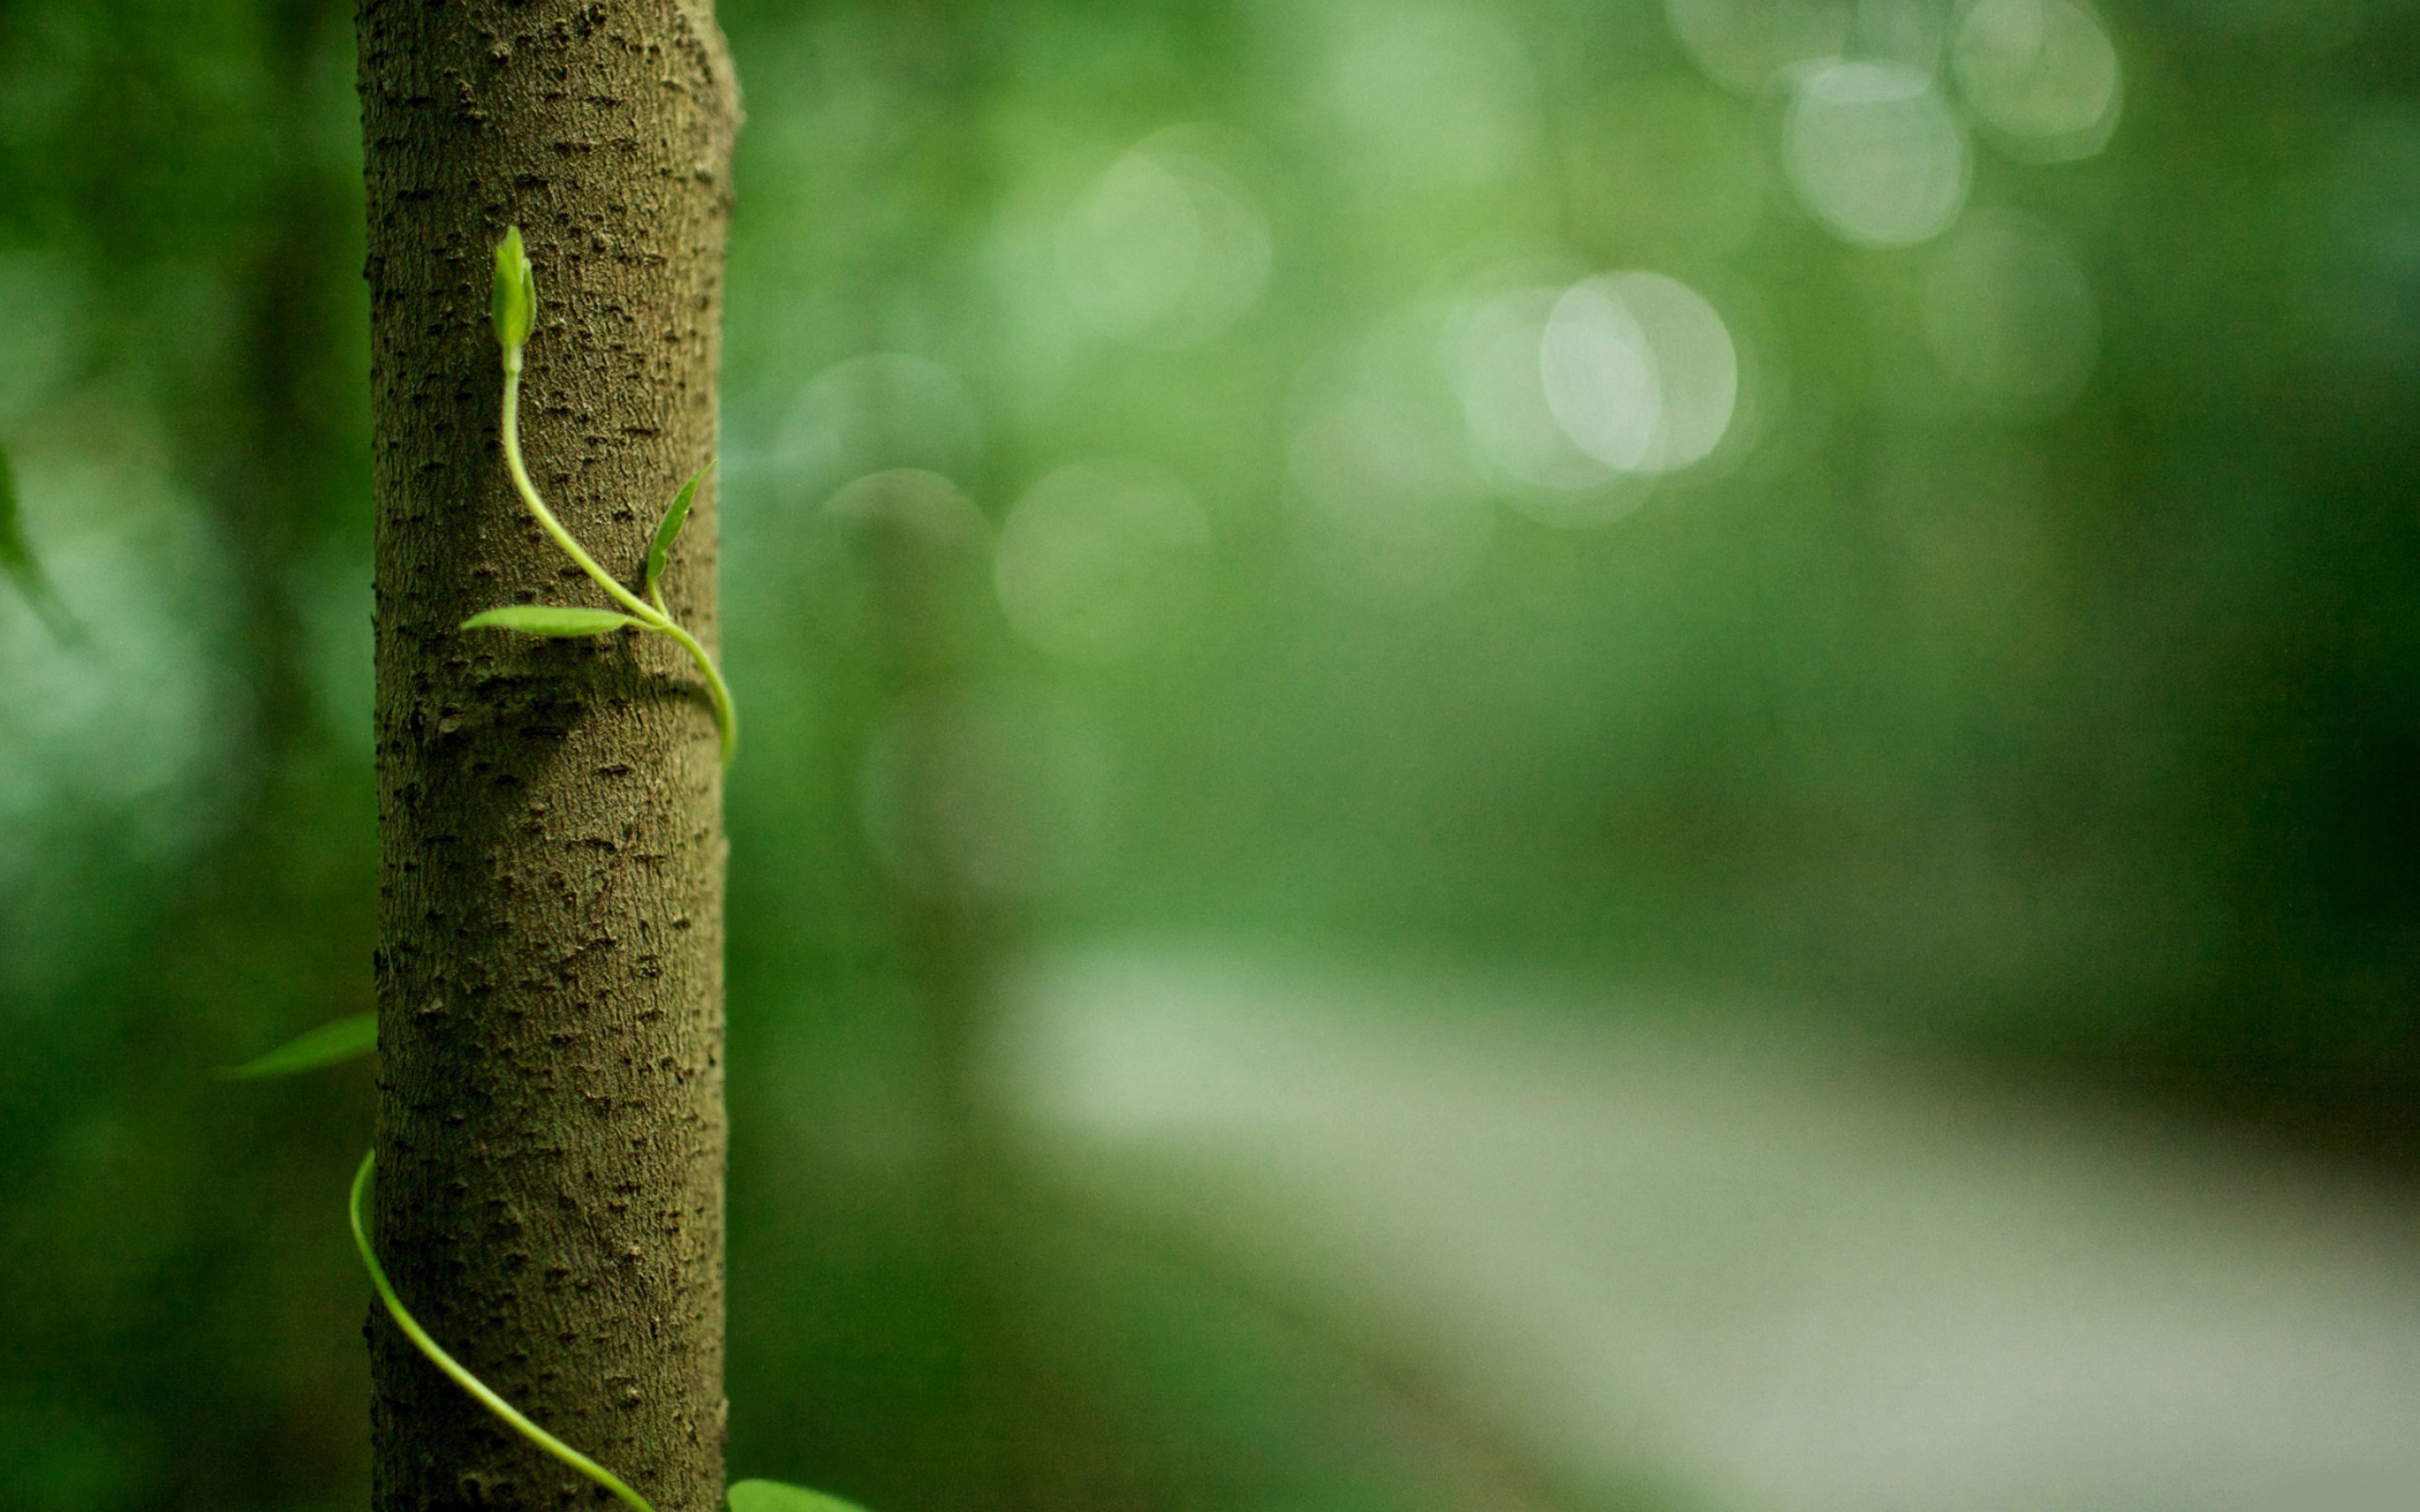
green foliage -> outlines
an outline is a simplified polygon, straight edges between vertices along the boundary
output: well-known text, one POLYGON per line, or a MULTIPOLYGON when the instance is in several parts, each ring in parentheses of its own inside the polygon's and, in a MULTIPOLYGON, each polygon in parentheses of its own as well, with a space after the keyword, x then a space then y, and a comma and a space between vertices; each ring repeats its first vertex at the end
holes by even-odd
MULTIPOLYGON (((2099 160, 2053 170, 1980 158, 1977 198, 2057 225, 2102 301, 2102 363, 2070 411, 2042 421, 1978 410, 1931 354, 1938 247, 1876 255, 1836 247, 1792 208, 1758 104, 1698 79, 1665 20, 1707 5, 1151 6, 732 3, 721 8, 750 93, 724 329, 722 646, 768 761, 736 770, 731 791, 732 1212, 734 1463, 841 1484, 885 1507, 970 1505, 985 1438, 966 1383, 940 1191, 855 1153, 933 1087, 929 966, 861 834, 861 759, 899 696, 879 580, 834 548, 830 493, 878 468, 934 468, 1001 522, 1037 474, 1066 460, 1142 455, 1182 475, 1218 531, 1200 615, 1140 663, 985 667, 1064 686, 1105 735, 1124 795, 1101 870, 1039 918, 1084 933, 1271 931, 1310 949, 1494 950, 1527 965, 1669 976, 1809 1015, 1869 1011, 1936 1040, 2005 1035, 2162 1088, 2290 1100, 2332 1137, 2405 1130, 2420 1078, 2414 842, 2418 429, 2415 34, 2393 6, 2110 6, 2143 111, 2099 160), (1481 574, 1443 601, 1376 613, 1324 595, 1296 547, 1289 385, 1309 358, 1498 253, 1672 271, 1713 296, 1756 359, 1758 446, 1605 531, 1558 531, 1502 512, 1481 574), (1070 162, 1107 161, 1177 120, 1216 121, 1267 151, 1238 164, 1276 228, 1267 301, 1218 342, 1174 350, 1108 341, 1075 322, 1057 250, 1070 162), (1486 17, 1547 75, 1506 129, 1518 172, 1448 184, 1363 126, 1346 41, 1415 16, 1486 17), (820 373, 872 352, 912 352, 962 377, 981 429, 931 441, 905 420, 800 407, 820 373), (2290 35, 2320 16, 2368 18, 2324 52, 2290 35)), ((12 686, 0 896, 10 1051, 0 1082, 9 1238, 0 1243, 0 1500, 39 1512, 362 1507, 357 1258, 307 1242, 368 1081, 351 1072, 281 1081, 275 1100, 191 1097, 194 1071, 365 1002, 375 890, 365 650, 316 633, 367 619, 370 460, 354 49, 348 14, 250 0, 20 0, 0 13, 0 432, 18 444, 29 544, 112 654, 80 658, 73 699, 12 686), (94 779, 93 749, 168 744, 87 717, 86 701, 156 702, 162 667, 198 671, 194 748, 132 798, 94 779), (107 543, 149 539, 238 574, 111 565, 107 543), (295 592, 354 587, 294 634, 295 592), (321 709, 323 661, 350 668, 355 701, 321 709)), ((1112 1445, 1153 1432, 1201 1512, 1340 1501, 1253 1469, 1319 1437, 1316 1412, 1220 1437, 1201 1403, 1261 1401, 1266 1381, 1190 1338, 1123 1371, 1112 1445)), ((1061 1331, 1078 1386, 1121 1329, 1087 1281, 1061 1331)), ((0 604, 12 677, 44 671, 44 632, 0 604)), ((644 517, 609 562, 639 587, 644 517)), ((985 582, 949 609, 998 614, 985 582)))
POLYGON ((591 638, 625 628, 645 628, 643 623, 629 616, 610 610, 545 605, 508 606, 484 611, 463 622, 461 629, 498 628, 534 636, 554 638, 591 638))
POLYGON ((218 1074, 227 1079, 260 1079, 289 1075, 334 1065, 376 1053, 379 1023, 375 1011, 349 1015, 317 1027, 244 1064, 223 1069, 218 1074))
POLYGON ((823 1493, 774 1481, 754 1479, 733 1483, 728 1489, 727 1497, 730 1512, 862 1512, 855 1504, 823 1493))
POLYGON ((532 328, 535 305, 535 280, 518 226, 513 226, 496 250, 491 308, 504 368, 501 440, 511 479, 532 516, 564 553, 610 597, 628 610, 626 616, 599 610, 525 606, 502 608, 473 616, 462 627, 496 627, 541 636, 582 638, 629 626, 664 635, 684 648, 706 680, 717 721, 721 758, 726 765, 737 752, 737 711, 721 672, 704 646, 669 614, 657 590, 660 561, 685 519, 704 468, 684 486, 656 534, 647 558, 644 598, 633 593, 597 563, 559 520, 535 489, 521 453, 519 432, 519 400, 523 345, 532 328))
MULTIPOLYGON (((736 742, 736 720, 725 684, 703 647, 663 608, 659 586, 671 546, 679 533, 706 469, 701 468, 681 488, 656 532, 645 560, 643 600, 603 569, 561 523, 535 490, 521 455, 518 431, 518 403, 523 347, 533 328, 535 305, 535 275, 517 225, 496 248, 491 313, 505 371, 502 437, 509 471, 527 508, 566 555, 628 612, 569 606, 507 605, 474 614, 460 628, 493 628, 542 638, 581 639, 636 629, 665 634, 687 649, 707 680, 714 700, 723 759, 729 761, 736 742)), ((380 1299, 398 1328, 442 1372, 531 1443, 609 1491, 638 1512, 654 1512, 649 1503, 617 1475, 537 1426, 455 1360, 414 1319, 387 1278, 367 1236, 363 1208, 374 1169, 374 1153, 364 1158, 351 1189, 349 1214, 357 1249, 380 1299)), ((249 1076, 280 1074, 327 1063, 375 1048, 376 1016, 366 1015, 318 1030, 231 1074, 249 1076)), ((846 1512, 847 1504, 770 1482, 755 1482, 750 1505, 759 1512, 846 1512)))
POLYGON ((23 536, 17 487, 6 447, 0 447, 0 571, 5 571, 57 640, 70 643, 81 638, 81 628, 59 599, 38 558, 33 554, 23 536))
POLYGON ((713 464, 709 462, 688 479, 664 516, 654 536, 647 555, 644 577, 644 593, 661 610, 660 581, 668 563, 669 551, 683 528, 699 483, 713 464))

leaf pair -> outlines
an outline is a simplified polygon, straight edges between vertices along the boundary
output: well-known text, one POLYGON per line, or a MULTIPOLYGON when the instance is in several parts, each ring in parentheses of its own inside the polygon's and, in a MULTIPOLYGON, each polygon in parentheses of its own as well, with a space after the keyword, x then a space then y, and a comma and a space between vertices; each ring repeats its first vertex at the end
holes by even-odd
POLYGON ((512 227, 496 249, 491 312, 504 363, 499 436, 508 473, 530 514, 566 556, 621 609, 617 611, 554 606, 507 606, 473 616, 463 627, 491 627, 548 637, 582 638, 634 627, 668 636, 686 651, 705 679, 714 709, 721 761, 727 765, 736 752, 738 718, 727 685, 703 643, 677 623, 663 601, 659 586, 671 548, 688 516, 703 469, 684 486, 657 529, 645 560, 642 597, 598 563, 544 502, 529 474, 520 445, 519 405, 523 364, 521 348, 533 327, 535 303, 535 277, 518 227, 512 227))
MULTIPOLYGON (((461 628, 497 628, 547 638, 592 638, 627 628, 656 629, 660 627, 620 611, 566 606, 530 605, 501 607, 479 613, 463 622, 461 628)), ((645 558, 643 592, 659 612, 663 611, 660 584, 671 548, 684 525, 700 482, 713 464, 709 462, 684 484, 659 524, 645 558)))

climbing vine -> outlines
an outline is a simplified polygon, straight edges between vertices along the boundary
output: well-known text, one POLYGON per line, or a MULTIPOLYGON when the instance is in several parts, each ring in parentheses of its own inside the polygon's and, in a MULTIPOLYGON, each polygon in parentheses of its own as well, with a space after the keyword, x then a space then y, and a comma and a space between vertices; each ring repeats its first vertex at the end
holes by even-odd
POLYGON ((550 638, 589 638, 632 629, 664 635, 685 649, 705 677, 716 715, 721 757, 726 765, 737 751, 737 717, 727 685, 705 647, 672 616, 661 593, 661 580, 672 547, 682 528, 706 468, 690 477, 663 516, 644 559, 641 590, 635 593, 603 568, 559 520, 535 489, 520 452, 519 405, 524 347, 535 327, 536 286, 519 226, 513 226, 497 247, 491 301, 492 324, 503 354, 502 448, 513 484, 531 515, 566 555, 621 609, 617 610, 554 605, 516 605, 489 609, 465 621, 462 628, 494 628, 550 638))
MULTIPOLYGON (((518 409, 523 351, 535 325, 535 281, 517 226, 496 247, 491 312, 504 369, 501 444, 517 493, 545 532, 619 609, 551 605, 505 606, 472 616, 462 629, 492 628, 542 637, 586 638, 631 630, 664 635, 685 649, 705 678, 716 716, 721 759, 727 764, 737 749, 737 719, 728 687, 708 653, 671 614, 660 583, 705 470, 690 477, 667 509, 650 543, 636 592, 608 573, 554 516, 533 485, 520 452, 518 409)), ((370 1241, 365 1211, 375 1169, 375 1150, 363 1159, 351 1186, 348 1210, 351 1234, 378 1300, 406 1337, 445 1376, 535 1447, 583 1475, 637 1512, 657 1512, 645 1497, 612 1471, 542 1428, 461 1365, 416 1319, 391 1283, 370 1241)), ((376 1053, 378 1016, 365 1013, 326 1024, 222 1075, 247 1080, 295 1074, 376 1053)), ((731 1484, 726 1491, 730 1512, 859 1512, 850 1503, 773 1480, 751 1479, 731 1484)), ((0 510, 0 562, 32 594, 34 583, 13 551, 13 508, 0 510)))

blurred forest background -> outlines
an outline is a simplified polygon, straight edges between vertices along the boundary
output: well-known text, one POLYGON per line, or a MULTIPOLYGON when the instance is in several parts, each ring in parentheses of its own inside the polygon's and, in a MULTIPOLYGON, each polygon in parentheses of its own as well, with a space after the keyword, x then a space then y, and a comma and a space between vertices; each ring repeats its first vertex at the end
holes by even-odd
MULTIPOLYGON (((750 725, 730 786, 733 1470, 832 1487, 879 1508, 1699 1506, 1659 1471, 1559 1481, 1364 1339, 1080 1211, 998 1108, 994 1009, 1017 969, 1105 941, 1463 980, 1618 984, 1659 1011, 1849 1034, 1994 1084, 2068 1087, 2405 1180, 2420 1139, 2420 10, 2389 0, 721 0, 747 95, 729 288, 722 463, 725 660, 750 725)), ((0 1503, 42 1511, 350 1508, 366 1494, 363 1282, 341 1234, 341 1192, 369 1130, 369 1072, 233 1086, 209 1072, 369 1003, 373 903, 366 329, 350 8, 331 0, 8 0, 0 6, 0 423, 26 531, 81 638, 0 595, 0 1503)), ((1450 1010, 1484 1034, 1487 990, 1450 1010)))

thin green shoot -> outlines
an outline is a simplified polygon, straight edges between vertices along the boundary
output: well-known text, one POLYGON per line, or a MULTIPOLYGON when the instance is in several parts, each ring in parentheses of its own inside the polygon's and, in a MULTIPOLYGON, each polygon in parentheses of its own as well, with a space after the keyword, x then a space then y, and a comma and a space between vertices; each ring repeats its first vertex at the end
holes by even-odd
MULTIPOLYGON (((704 469, 691 477, 669 509, 651 544, 644 580, 648 597, 635 594, 599 564, 558 519, 535 488, 521 452, 518 414, 524 346, 534 327, 535 294, 533 269, 523 251, 520 228, 515 225, 498 247, 492 300, 493 321, 503 357, 502 446, 513 485, 534 518, 563 552, 622 609, 638 629, 665 635, 687 652, 706 682, 716 718, 721 761, 727 765, 737 749, 737 717, 728 687, 706 650, 665 609, 659 584, 663 559, 688 513, 704 469)), ((465 622, 465 627, 500 627, 544 635, 594 635, 625 626, 598 620, 581 629, 535 629, 501 617, 510 610, 496 609, 465 622)), ((555 606, 520 606, 514 608, 568 612, 555 606)))
POLYGON ((540 1450, 580 1473, 618 1498, 637 1512, 656 1512, 650 1504, 618 1476, 538 1427, 471 1373, 435 1342, 406 1308, 384 1273, 367 1236, 364 1213, 365 1196, 372 1180, 375 1153, 365 1154, 352 1184, 349 1208, 352 1235, 377 1294, 400 1330, 442 1372, 540 1450))

